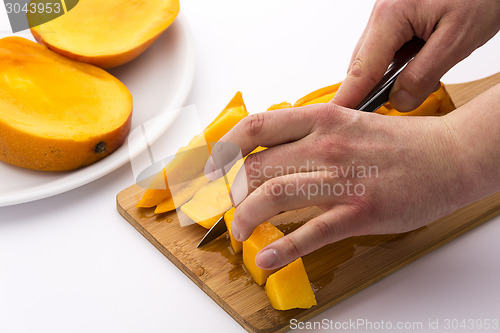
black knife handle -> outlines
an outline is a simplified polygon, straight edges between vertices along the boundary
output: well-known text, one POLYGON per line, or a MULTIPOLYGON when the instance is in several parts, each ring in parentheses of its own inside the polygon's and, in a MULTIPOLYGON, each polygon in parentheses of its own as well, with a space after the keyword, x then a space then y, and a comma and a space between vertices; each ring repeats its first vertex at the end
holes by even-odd
POLYGON ((393 60, 389 66, 383 77, 371 91, 367 96, 355 109, 367 112, 373 112, 386 103, 389 99, 389 94, 398 76, 410 61, 413 60, 417 53, 421 50, 425 43, 422 39, 415 37, 412 40, 406 43, 396 52, 393 60))

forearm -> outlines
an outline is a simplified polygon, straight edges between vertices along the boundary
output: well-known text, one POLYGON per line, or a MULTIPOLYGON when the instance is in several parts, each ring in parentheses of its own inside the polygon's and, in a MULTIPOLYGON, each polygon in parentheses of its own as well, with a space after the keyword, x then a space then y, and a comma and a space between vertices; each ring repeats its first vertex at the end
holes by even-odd
POLYGON ((473 100, 443 118, 449 129, 456 148, 456 155, 463 184, 464 195, 459 204, 464 205, 476 201, 500 191, 500 83, 473 100))

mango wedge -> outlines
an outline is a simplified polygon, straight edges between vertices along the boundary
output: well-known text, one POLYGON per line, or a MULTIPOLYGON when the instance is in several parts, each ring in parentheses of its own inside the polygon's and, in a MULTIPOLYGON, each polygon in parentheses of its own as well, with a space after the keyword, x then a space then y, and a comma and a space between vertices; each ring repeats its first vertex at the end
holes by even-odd
POLYGON ((268 277, 265 288, 266 293, 273 308, 277 310, 286 310, 298 308, 308 309, 317 304, 315 296, 305 269, 302 259, 300 258, 287 265, 268 277))
POLYGON ((198 175, 200 176, 179 189, 178 191, 174 190, 175 195, 168 198, 156 206, 155 213, 159 214, 175 210, 183 204, 191 199, 202 186, 208 184, 209 180, 203 175, 198 175))
MULTIPOLYGON (((375 113, 391 116, 437 116, 447 114, 455 109, 450 97, 446 91, 444 84, 441 83, 440 89, 430 95, 423 104, 413 111, 407 112, 398 112, 389 102, 378 109, 375 113)), ((340 87, 341 82, 336 84, 319 89, 308 94, 300 99, 292 105, 286 102, 272 105, 268 110, 270 111, 282 108, 299 107, 321 103, 327 103, 331 101, 340 87)))
POLYGON ((234 217, 235 208, 234 207, 228 211, 224 214, 224 218, 226 226, 227 227, 231 243, 231 246, 235 253, 240 253, 242 250, 242 242, 236 240, 232 234, 231 229, 231 227, 234 217))
POLYGON ((247 271, 257 284, 262 285, 264 284, 269 276, 277 270, 264 270, 257 266, 255 262, 255 257, 259 251, 276 240, 284 236, 283 232, 282 232, 272 224, 268 222, 264 222, 255 228, 254 232, 252 234, 247 240, 243 242, 242 252, 243 262, 247 271))
POLYGON ((230 170, 225 177, 220 178, 201 187, 191 200, 181 206, 181 211, 194 221, 205 228, 210 229, 220 217, 232 207, 232 203, 229 194, 231 186, 238 171, 243 164, 243 159, 237 162, 230 170))
MULTIPOLYGON (((194 180, 203 172, 206 161, 209 155, 208 145, 219 140, 223 136, 242 119, 248 115, 245 105, 242 98, 242 94, 239 91, 214 121, 200 134, 194 137, 187 146, 181 148, 174 159, 156 176, 137 205, 137 207, 154 207, 170 199, 172 196, 169 186, 169 180, 177 184, 188 183, 194 180), (208 148, 203 150, 203 146, 208 148), (201 155, 200 151, 205 151, 201 155)), ((190 192, 196 193, 196 187, 191 187, 190 192)), ((163 210, 164 211, 169 204, 165 202, 163 210)), ((185 196, 185 201, 189 200, 190 196, 185 196)), ((176 204, 183 201, 175 199, 176 204)), ((199 184, 199 189, 204 185, 199 184)))

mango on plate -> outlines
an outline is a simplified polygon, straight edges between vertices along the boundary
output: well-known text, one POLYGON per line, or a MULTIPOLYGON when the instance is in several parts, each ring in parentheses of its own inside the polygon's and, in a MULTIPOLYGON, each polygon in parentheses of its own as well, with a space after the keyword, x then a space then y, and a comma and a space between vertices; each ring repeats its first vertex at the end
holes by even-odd
POLYGON ((177 16, 179 11, 179 0, 81 0, 72 9, 63 15, 37 26, 41 15, 37 12, 26 14, 31 27, 31 31, 36 40, 53 50, 69 58, 88 63, 104 68, 112 68, 129 62, 145 51, 160 35, 163 31, 169 27, 177 16))
POLYGON ((271 275, 267 279, 265 290, 272 307, 277 310, 287 310, 295 308, 302 308, 307 309, 317 304, 316 299, 303 263, 302 258, 298 258, 298 259, 287 265, 271 275))
POLYGON ((255 262, 255 257, 259 251, 276 240, 284 236, 283 232, 282 232, 272 224, 269 222, 264 222, 255 228, 251 236, 243 242, 242 250, 243 262, 247 271, 257 284, 262 285, 266 282, 267 278, 277 270, 264 270, 257 266, 255 262))
POLYGON ((65 171, 83 167, 106 157, 121 146, 130 130, 132 113, 132 96, 126 87, 117 79, 100 68, 68 59, 36 43, 20 37, 7 37, 0 40, 0 160, 18 166, 31 169, 49 171, 65 171))

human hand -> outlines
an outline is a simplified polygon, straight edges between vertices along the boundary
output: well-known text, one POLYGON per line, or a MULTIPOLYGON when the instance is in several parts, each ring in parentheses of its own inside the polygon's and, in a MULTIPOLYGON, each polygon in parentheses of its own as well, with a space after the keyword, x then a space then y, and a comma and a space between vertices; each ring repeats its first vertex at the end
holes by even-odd
POLYGON ((463 175, 459 166, 463 165, 462 156, 446 123, 446 117, 389 117, 351 110, 329 103, 250 115, 238 123, 212 150, 212 163, 207 163, 206 174, 214 171, 212 165, 225 165, 235 156, 224 154, 225 142, 240 146, 244 157, 258 146, 269 147, 264 151, 249 155, 234 181, 231 193, 237 207, 232 225, 232 234, 240 241, 247 239, 256 226, 281 212, 315 205, 321 208, 324 213, 306 223, 298 229, 266 247, 256 258, 256 264, 265 269, 277 268, 290 262, 327 244, 352 236, 372 234, 399 233, 416 229, 449 213, 465 204, 463 175))
POLYGON ((420 105, 432 91, 439 87, 439 80, 449 69, 462 60, 496 34, 500 28, 500 1, 490 0, 445 0, 441 1, 427 0, 378 0, 375 5, 367 25, 353 53, 346 77, 333 100, 336 104, 346 107, 353 108, 362 100, 382 77, 397 50, 406 42, 416 36, 427 41, 425 46, 400 74, 390 94, 390 102, 398 111, 411 111, 420 105))

